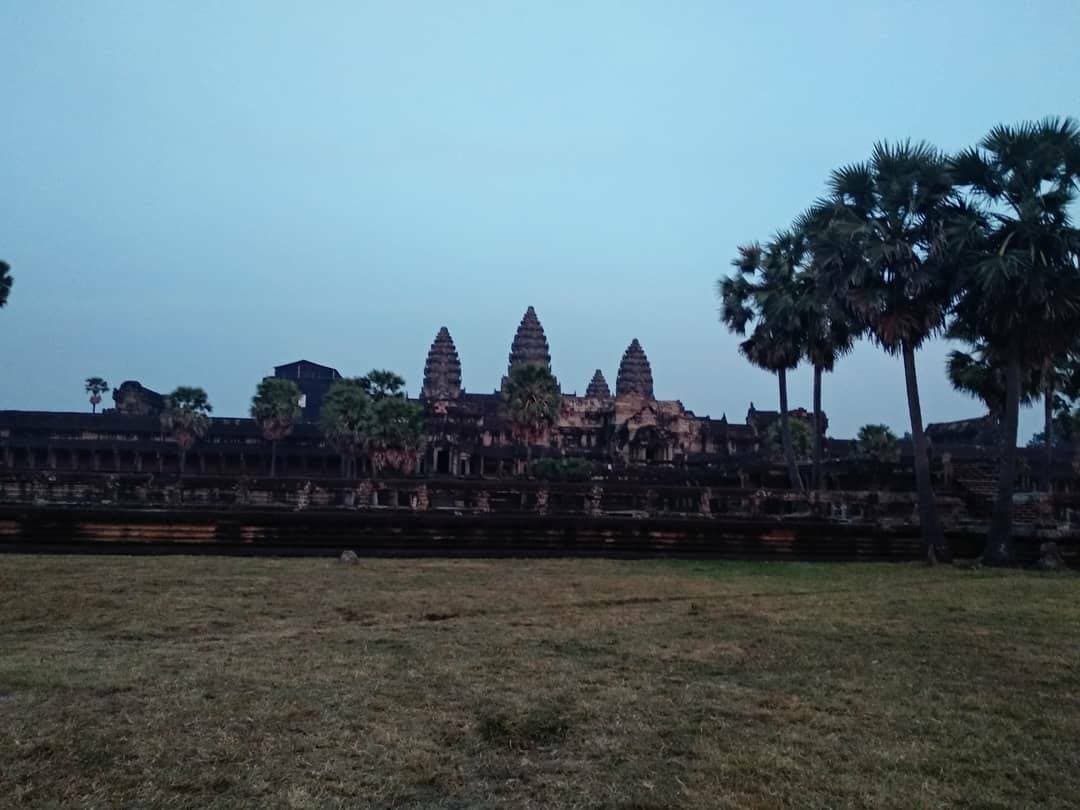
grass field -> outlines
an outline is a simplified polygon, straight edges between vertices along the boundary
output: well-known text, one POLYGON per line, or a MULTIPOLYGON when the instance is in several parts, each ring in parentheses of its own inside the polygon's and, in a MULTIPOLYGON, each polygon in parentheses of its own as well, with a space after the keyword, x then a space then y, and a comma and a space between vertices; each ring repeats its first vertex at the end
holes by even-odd
POLYGON ((1080 576, 896 566, 569 561, 363 561, 353 567, 326 560, 0 556, 0 806, 548 808, 785 807, 1068 807, 1080 802, 1080 576))

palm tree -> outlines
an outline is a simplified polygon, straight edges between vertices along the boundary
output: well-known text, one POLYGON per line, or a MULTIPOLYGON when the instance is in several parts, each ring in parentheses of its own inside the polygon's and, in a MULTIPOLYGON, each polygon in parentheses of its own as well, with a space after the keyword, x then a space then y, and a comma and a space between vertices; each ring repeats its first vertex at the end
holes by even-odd
POLYGON ((806 257, 806 241, 801 231, 778 233, 764 249, 756 243, 739 247, 739 256, 731 263, 738 269, 734 275, 720 280, 717 290, 721 301, 721 320, 735 333, 745 336, 748 326, 754 325, 750 337, 740 344, 740 351, 753 364, 778 376, 782 440, 791 486, 801 493, 804 489, 792 445, 787 392, 787 371, 796 367, 803 354, 806 343, 805 326, 798 301, 799 289, 796 273, 806 257))
POLYGON ((518 365, 511 370, 503 393, 515 436, 525 443, 527 461, 531 467, 532 446, 542 440, 558 418, 561 406, 561 396, 557 382, 550 370, 543 366, 529 365, 518 365))
POLYGON ((824 372, 832 372, 838 359, 851 351, 856 337, 856 331, 846 312, 829 289, 825 288, 820 276, 812 264, 799 273, 796 280, 800 287, 797 299, 801 312, 806 340, 805 355, 813 367, 813 452, 812 483, 813 489, 821 489, 823 485, 821 471, 823 447, 822 405, 822 377, 824 372))
POLYGON ((96 407, 101 401, 101 394, 108 390, 109 386, 107 382, 101 377, 93 376, 85 379, 85 391, 90 394, 90 403, 92 407, 92 413, 96 413, 96 407))
POLYGON ((370 410, 370 422, 366 443, 374 474, 388 466, 408 475, 415 470, 424 444, 424 421, 422 408, 416 404, 408 401, 403 395, 394 395, 375 400, 370 410))
POLYGON ((952 268, 944 252, 945 234, 960 209, 945 156, 927 143, 876 143, 869 161, 836 169, 829 177, 829 196, 818 203, 809 215, 818 225, 811 234, 812 248, 823 288, 830 289, 849 314, 853 323, 889 354, 902 355, 913 444, 921 529, 928 559, 952 559, 935 504, 916 373, 915 354, 925 341, 940 332, 954 295, 952 268))
POLYGON ((180 449, 180 475, 184 475, 186 464, 186 455, 197 439, 204 437, 210 428, 209 414, 213 411, 206 393, 201 387, 180 386, 167 396, 161 416, 162 429, 168 430, 180 449))
POLYGON ((320 413, 320 426, 327 439, 341 454, 342 477, 355 476, 356 458, 366 440, 370 421, 371 400, 366 391, 366 383, 363 378, 344 378, 334 382, 326 393, 320 413))
POLYGON ((856 440, 856 450, 858 455, 881 462, 894 462, 898 460, 900 455, 899 442, 895 434, 886 424, 866 424, 859 429, 856 440))
POLYGON ((0 261, 0 308, 6 305, 13 283, 13 277, 10 273, 10 265, 4 261, 0 261))
POLYGON ((292 380, 269 377, 261 381, 252 400, 250 411, 252 417, 259 426, 263 436, 271 445, 270 477, 276 477, 276 451, 277 443, 292 433, 294 427, 302 412, 300 404, 301 392, 298 386, 292 380))
POLYGON ((958 322, 985 342, 990 352, 1003 363, 1005 382, 1001 468, 984 560, 987 564, 1006 564, 1014 558, 1011 534, 1013 488, 1015 484, 1018 420, 1025 371, 1043 369, 1056 356, 1067 350, 1080 326, 1080 233, 1072 226, 1069 207, 1075 200, 1080 171, 1080 124, 1072 119, 1049 118, 1014 126, 998 125, 976 146, 960 152, 951 163, 956 182, 969 190, 973 202, 980 206, 972 218, 973 226, 955 250, 963 266, 961 293, 956 308, 958 322))

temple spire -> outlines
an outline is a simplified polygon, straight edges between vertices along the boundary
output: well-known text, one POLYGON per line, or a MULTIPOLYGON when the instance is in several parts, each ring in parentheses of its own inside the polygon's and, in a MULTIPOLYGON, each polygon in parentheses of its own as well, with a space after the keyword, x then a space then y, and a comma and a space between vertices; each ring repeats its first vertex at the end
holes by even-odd
POLYGON ((634 338, 624 353, 619 368, 616 383, 616 396, 621 397, 631 395, 638 395, 650 400, 654 399, 652 371, 648 359, 638 340, 634 338))
POLYGON ((548 343, 542 326, 533 307, 529 306, 523 316, 511 345, 511 349, 508 360, 508 374, 516 367, 520 365, 532 365, 541 366, 550 370, 551 366, 551 360, 548 343))
POLYGON ((461 392, 461 364, 455 345, 447 327, 441 327, 430 348, 425 365, 422 397, 430 400, 457 398, 461 392))
POLYGON ((587 387, 585 396, 588 398, 601 399, 611 399, 611 394, 610 389, 600 369, 597 369, 587 387))

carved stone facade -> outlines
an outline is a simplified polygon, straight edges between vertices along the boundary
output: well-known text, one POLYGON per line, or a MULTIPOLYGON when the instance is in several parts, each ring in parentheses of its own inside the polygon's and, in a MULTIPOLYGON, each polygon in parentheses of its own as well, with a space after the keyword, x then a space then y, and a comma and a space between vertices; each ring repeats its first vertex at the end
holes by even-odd
MULTIPOLYGON (((759 432, 752 425, 730 425, 725 417, 719 420, 699 417, 676 400, 657 400, 651 366, 641 344, 635 337, 624 352, 618 370, 614 397, 601 370, 597 369, 582 396, 563 394, 560 417, 545 446, 533 448, 533 456, 578 457, 613 463, 697 463, 757 451, 759 432)), ((422 400, 428 415, 429 443, 424 471, 458 476, 521 472, 525 454, 513 436, 500 393, 470 394, 461 387, 461 363, 448 330, 444 326, 434 339, 426 362, 422 400)), ((510 346, 508 374, 517 366, 529 364, 551 368, 551 355, 544 329, 534 308, 530 306, 523 316, 510 346)))

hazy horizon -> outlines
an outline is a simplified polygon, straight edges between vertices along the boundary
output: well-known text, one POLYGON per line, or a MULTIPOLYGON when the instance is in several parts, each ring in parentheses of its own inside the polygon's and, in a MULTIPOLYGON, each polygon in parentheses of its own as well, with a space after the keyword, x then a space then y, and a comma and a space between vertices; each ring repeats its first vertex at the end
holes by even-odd
MULTIPOLYGON (((206 388, 217 416, 244 416, 256 384, 277 365, 304 358, 356 376, 376 366, 395 369, 417 393, 428 348, 440 326, 448 326, 461 356, 465 389, 485 393, 498 387, 517 325, 528 304, 536 307, 551 346, 553 369, 565 391, 582 393, 597 367, 613 388, 621 353, 636 336, 651 360, 658 398, 679 399, 695 413, 742 422, 749 404, 776 409, 776 378, 749 365, 717 317, 716 285, 742 242, 767 239, 821 193, 829 170, 866 157, 876 139, 926 139, 949 151, 973 143, 996 123, 1078 113, 1080 4, 1037 2, 1040 12, 1004 1, 936 4, 850 3, 823 14, 806 4, 781 1, 731 9, 720 3, 459 4, 255 3, 9 3, 0 8, 0 23, 9 34, 0 84, 7 118, 0 132, 0 258, 9 262, 16 282, 0 320, 8 381, 0 393, 0 409, 88 410, 83 378, 134 379, 164 393, 183 383, 206 388)), ((861 424, 884 421, 901 434, 909 428, 901 363, 864 342, 825 379, 824 404, 834 436, 852 436, 861 424)), ((951 390, 943 373, 947 345, 938 340, 917 356, 925 421, 934 422, 981 415, 981 405, 951 390)), ((791 405, 810 407, 810 372, 802 367, 791 379, 791 405)), ((1040 428, 1039 408, 1022 413, 1021 440, 1040 428)))

